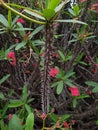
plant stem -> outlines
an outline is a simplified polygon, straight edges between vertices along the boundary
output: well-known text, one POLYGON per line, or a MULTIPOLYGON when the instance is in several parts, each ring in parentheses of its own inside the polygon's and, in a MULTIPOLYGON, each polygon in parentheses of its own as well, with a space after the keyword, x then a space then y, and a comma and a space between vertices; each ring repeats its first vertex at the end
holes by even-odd
POLYGON ((45 33, 46 37, 45 46, 45 51, 44 64, 44 68, 42 78, 43 78, 42 81, 41 91, 42 103, 42 109, 43 113, 47 114, 49 111, 49 101, 50 87, 50 74, 49 76, 51 65, 52 57, 51 53, 52 55, 52 50, 53 36, 53 27, 51 23, 47 23, 45 27, 45 31, 46 35, 45 33))

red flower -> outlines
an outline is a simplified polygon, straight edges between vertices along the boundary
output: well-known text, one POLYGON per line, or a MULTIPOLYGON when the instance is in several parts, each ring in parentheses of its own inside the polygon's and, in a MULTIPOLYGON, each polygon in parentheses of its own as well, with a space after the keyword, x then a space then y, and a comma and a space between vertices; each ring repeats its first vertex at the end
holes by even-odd
POLYGON ((78 91, 78 87, 69 87, 70 93, 71 91, 72 96, 79 96, 80 94, 79 89, 78 91))
POLYGON ((65 128, 69 128, 69 126, 67 122, 63 122, 63 124, 65 128))
POLYGON ((94 70, 93 69, 94 73, 95 74, 96 74, 98 66, 98 64, 96 64, 94 70))
POLYGON ((91 10, 96 10, 94 11, 98 12, 98 3, 96 3, 91 6, 91 10))
POLYGON ((7 58, 11 59, 11 62, 10 62, 14 67, 16 64, 16 59, 15 54, 12 50, 12 52, 10 52, 7 54, 7 58))
POLYGON ((56 75, 57 73, 58 75, 59 71, 57 68, 51 68, 50 73, 49 73, 51 77, 55 77, 56 75))
POLYGON ((44 113, 43 113, 40 115, 41 119, 45 119, 47 115, 44 113))
POLYGON ((13 115, 11 114, 8 115, 8 120, 10 121, 12 119, 13 115))
POLYGON ((85 0, 80 0, 81 3, 85 2, 85 0))
POLYGON ((25 22, 22 18, 18 18, 16 21, 18 24, 18 22, 22 24, 26 23, 25 22))
POLYGON ((56 128, 60 128, 60 122, 58 120, 56 123, 56 128))

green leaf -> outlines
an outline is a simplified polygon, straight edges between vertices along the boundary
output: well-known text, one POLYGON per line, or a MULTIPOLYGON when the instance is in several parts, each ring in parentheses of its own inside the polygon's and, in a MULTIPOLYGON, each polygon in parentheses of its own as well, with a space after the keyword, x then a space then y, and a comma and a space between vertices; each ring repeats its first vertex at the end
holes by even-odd
POLYGON ((98 83, 91 81, 86 81, 85 84, 87 84, 89 86, 94 87, 98 87, 98 83))
POLYGON ((67 72, 65 76, 65 80, 66 79, 74 75, 76 73, 72 71, 74 70, 70 70, 68 71, 67 72))
POLYGON ((32 113, 30 113, 27 118, 26 121, 26 125, 25 130, 35 130, 33 129, 34 123, 34 114, 32 113))
POLYGON ((10 103, 8 105, 9 108, 14 108, 19 107, 24 105, 24 102, 20 100, 10 100, 10 103))
POLYGON ((23 28, 16 28, 13 30, 18 31, 30 30, 34 30, 31 28, 25 28, 21 27, 23 28))
POLYGON ((0 94, 0 99, 3 99, 1 100, 5 99, 4 95, 1 91, 0 94))
POLYGON ((52 83, 51 88, 56 87, 58 85, 59 81, 57 82, 52 83))
POLYGON ((31 112, 32 112, 30 106, 27 104, 25 104, 25 108, 29 115, 31 112))
POLYGON ((74 11, 70 8, 68 10, 71 15, 75 16, 75 15, 74 11))
POLYGON ((27 87, 28 86, 24 85, 22 95, 22 99, 25 103, 27 101, 27 97, 28 95, 27 91, 27 87))
POLYGON ((76 99, 82 99, 91 97, 87 94, 82 94, 79 96, 73 97, 76 99))
POLYGON ((62 92, 64 84, 63 81, 59 81, 57 87, 56 91, 58 95, 62 92))
POLYGON ((50 9, 54 10, 58 5, 61 1, 62 0, 51 0, 49 4, 48 5, 48 9, 50 9))
POLYGON ((55 123, 58 121, 58 116, 56 114, 52 113, 51 112, 50 117, 55 123))
POLYGON ((22 41, 20 44, 19 42, 15 48, 16 52, 17 51, 22 48, 25 47, 26 43, 26 41, 22 41))
POLYGON ((12 19, 11 11, 9 9, 8 14, 8 27, 10 28, 11 27, 12 19))
POLYGON ((45 7, 47 8, 51 0, 46 0, 45 7))
POLYGON ((10 74, 8 74, 1 79, 0 80, 0 85, 6 81, 10 76, 10 74))
POLYGON ((75 109, 78 103, 76 99, 73 99, 73 106, 75 109))
POLYGON ((98 125, 98 120, 96 120, 96 125, 98 125))
POLYGON ((66 115, 62 115, 61 120, 63 121, 67 120, 70 116, 69 114, 64 114, 66 115))
POLYGON ((64 6, 66 4, 71 0, 67 0, 65 1, 64 1, 60 4, 57 6, 56 5, 55 12, 59 12, 64 6))
POLYGON ((9 122, 8 126, 8 130, 23 130, 23 128, 17 115, 13 114, 12 118, 9 122))
POLYGON ((87 25, 87 23, 73 19, 69 19, 65 20, 54 20, 57 22, 63 22, 72 23, 76 24, 75 23, 87 25))
POLYGON ((98 92, 98 83, 91 81, 87 81, 84 83, 91 87, 94 87, 92 91, 93 92, 95 93, 98 92))
POLYGON ((65 61, 65 56, 62 51, 58 50, 58 52, 63 61, 65 61))
POLYGON ((94 93, 98 92, 98 86, 96 87, 91 91, 94 93))
POLYGON ((30 40, 34 35, 35 35, 41 31, 44 27, 43 25, 38 27, 29 35, 30 40))
POLYGON ((1 14, 0 15, 0 23, 1 23, 6 27, 8 27, 8 22, 6 18, 1 14))
POLYGON ((70 79, 68 79, 64 81, 65 84, 69 86, 74 87, 75 86, 70 79))
POLYGON ((79 6, 76 4, 73 8, 75 15, 75 16, 79 15, 80 11, 79 6))
POLYGON ((45 9, 43 12, 43 16, 48 20, 49 20, 55 15, 55 11, 51 9, 45 9))
POLYGON ((44 20, 46 19, 39 14, 35 12, 25 9, 24 10, 27 14, 28 12, 28 14, 40 19, 44 20))

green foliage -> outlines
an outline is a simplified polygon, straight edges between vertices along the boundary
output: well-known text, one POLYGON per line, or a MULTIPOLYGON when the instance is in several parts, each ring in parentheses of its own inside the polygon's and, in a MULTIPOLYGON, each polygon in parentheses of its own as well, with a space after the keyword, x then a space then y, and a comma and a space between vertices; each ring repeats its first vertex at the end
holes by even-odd
POLYGON ((74 87, 74 83, 73 82, 70 78, 73 76, 74 76, 75 72, 72 71, 74 70, 70 70, 65 73, 63 70, 59 70, 61 71, 55 76, 57 79, 57 81, 53 83, 52 83, 51 87, 58 87, 56 88, 56 92, 57 94, 61 94, 61 93, 65 85, 71 86, 74 87))
POLYGON ((0 80, 0 85, 6 81, 10 76, 10 74, 8 74, 1 79, 0 80))
POLYGON ((15 114, 13 114, 12 118, 9 122, 8 126, 8 130, 14 130, 18 129, 19 130, 23 130, 23 127, 20 123, 19 117, 15 114))
POLYGON ((95 88, 91 89, 93 90, 91 91, 95 93, 98 92, 98 83, 91 81, 87 81, 85 82, 88 86, 93 87, 95 88))
POLYGON ((34 114, 32 113, 30 113, 27 118, 26 121, 26 125, 25 130, 33 130, 34 122, 34 114))

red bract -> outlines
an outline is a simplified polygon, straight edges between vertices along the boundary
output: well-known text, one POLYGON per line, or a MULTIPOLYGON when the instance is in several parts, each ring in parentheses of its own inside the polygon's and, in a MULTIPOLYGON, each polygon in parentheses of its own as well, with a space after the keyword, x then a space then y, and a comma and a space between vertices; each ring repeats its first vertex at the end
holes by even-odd
POLYGON ((96 64, 94 70, 94 74, 96 74, 98 66, 98 64, 96 64))
POLYGON ((57 73, 58 75, 59 71, 57 68, 51 68, 50 73, 49 73, 51 77, 55 77, 56 75, 57 73))
POLYGON ((71 93, 72 96, 79 96, 80 94, 79 89, 78 91, 78 87, 69 87, 69 89, 71 93))
POLYGON ((65 128, 69 128, 69 126, 67 122, 63 122, 63 124, 65 128))
POLYGON ((60 123, 61 122, 57 121, 56 126, 56 128, 60 128, 60 123))
POLYGON ((10 61, 11 65, 15 66, 16 64, 16 59, 15 54, 12 50, 12 52, 10 52, 7 54, 7 58, 11 59, 11 63, 10 61))
POLYGON ((80 0, 81 3, 85 2, 85 0, 80 0))
POLYGON ((12 119, 13 115, 11 114, 8 115, 8 120, 10 121, 12 119))
POLYGON ((25 22, 22 18, 18 18, 16 21, 18 24, 18 22, 22 24, 26 23, 25 22))
POLYGON ((43 113, 40 115, 41 119, 45 119, 47 115, 44 113, 43 113))
POLYGON ((95 10, 98 14, 98 3, 96 3, 91 6, 91 10, 95 10))

